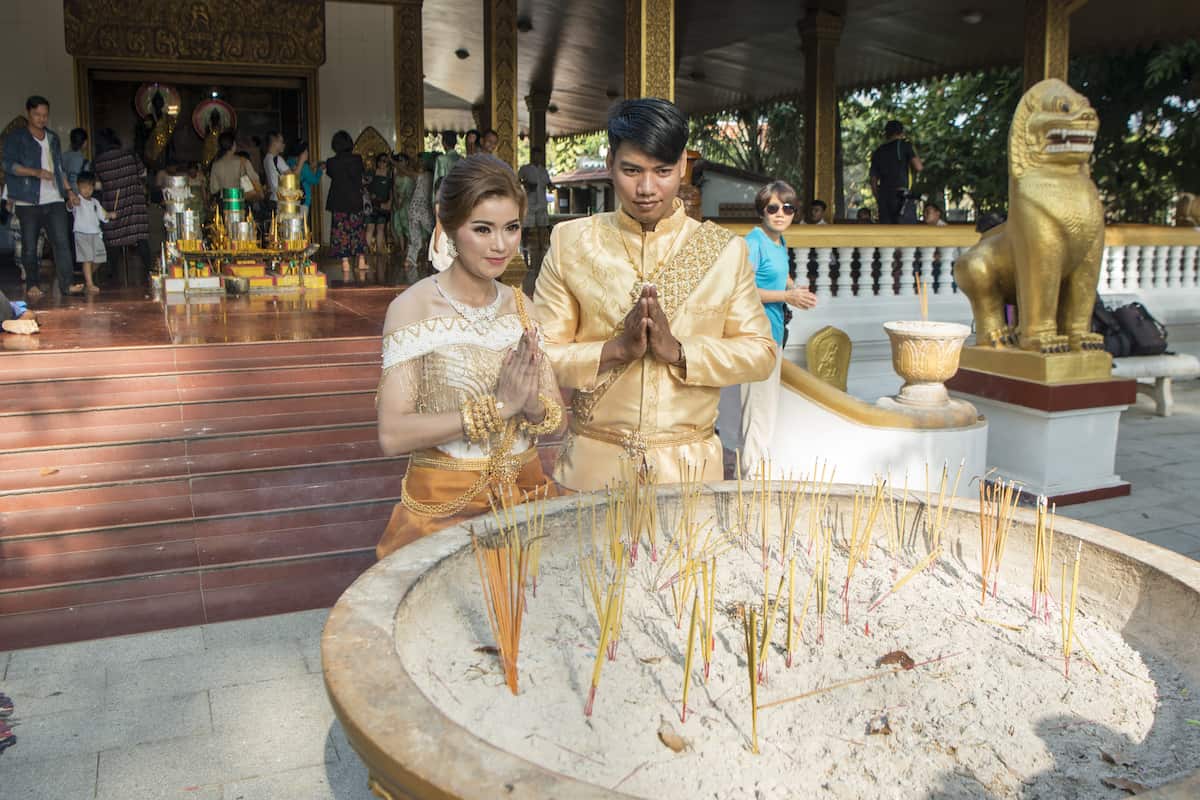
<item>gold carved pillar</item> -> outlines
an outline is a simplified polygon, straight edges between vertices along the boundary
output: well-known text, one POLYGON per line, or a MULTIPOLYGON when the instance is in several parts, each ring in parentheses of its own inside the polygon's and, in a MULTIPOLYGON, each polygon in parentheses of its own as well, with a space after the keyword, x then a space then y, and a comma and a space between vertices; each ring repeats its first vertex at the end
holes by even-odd
POLYGON ((550 100, 550 92, 542 90, 534 90, 525 98, 529 115, 529 126, 528 131, 531 148, 541 148, 545 151, 547 140, 546 116, 550 100))
POLYGON ((806 205, 816 199, 824 200, 828 206, 827 220, 837 216, 835 186, 837 124, 836 53, 843 26, 843 18, 830 12, 810 10, 799 25, 804 57, 804 77, 805 81, 804 108, 805 141, 804 152, 804 186, 802 194, 806 205))
POLYGON ((483 0, 484 9, 485 65, 485 104, 488 117, 488 125, 498 133, 499 139, 495 155, 516 169, 518 118, 517 75, 517 0, 483 0))
POLYGON ((1069 20, 1072 13, 1086 4, 1087 0, 1025 0, 1025 35, 1023 68, 1025 90, 1044 79, 1055 78, 1067 82, 1069 61, 1069 20))
POLYGON ((625 65, 624 98, 657 97, 674 101, 675 68, 675 0, 625 0, 625 65))
POLYGON ((394 49, 396 150, 415 158, 424 148, 423 64, 422 39, 422 0, 401 0, 394 6, 393 23, 393 45, 394 49))

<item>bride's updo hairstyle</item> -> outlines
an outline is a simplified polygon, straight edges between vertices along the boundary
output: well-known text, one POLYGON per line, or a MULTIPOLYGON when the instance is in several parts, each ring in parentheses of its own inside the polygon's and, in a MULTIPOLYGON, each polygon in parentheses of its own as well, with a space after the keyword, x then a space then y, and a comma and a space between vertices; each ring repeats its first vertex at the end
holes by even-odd
POLYGON ((459 160, 442 181, 437 193, 437 215, 443 229, 448 233, 456 230, 468 222, 475 207, 484 200, 495 197, 506 197, 512 199, 519 209, 518 220, 523 222, 527 204, 526 194, 513 171, 506 163, 489 154, 475 154, 459 160))

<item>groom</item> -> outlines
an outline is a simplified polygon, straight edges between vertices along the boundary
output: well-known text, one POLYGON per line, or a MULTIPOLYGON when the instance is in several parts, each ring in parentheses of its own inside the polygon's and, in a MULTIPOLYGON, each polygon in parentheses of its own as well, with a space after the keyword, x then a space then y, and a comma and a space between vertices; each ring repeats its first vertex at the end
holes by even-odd
POLYGON ((687 120, 679 109, 665 100, 648 98, 620 102, 610 113, 608 166, 621 208, 555 226, 536 286, 534 300, 545 338, 545 349, 561 386, 574 389, 570 432, 554 476, 566 488, 583 491, 599 489, 620 479, 622 455, 653 468, 661 483, 679 482, 681 463, 704 467, 704 480, 723 479, 723 452, 714 430, 721 386, 765 380, 774 366, 775 346, 756 288, 743 239, 712 223, 700 223, 688 217, 677 195, 686 165, 687 120))

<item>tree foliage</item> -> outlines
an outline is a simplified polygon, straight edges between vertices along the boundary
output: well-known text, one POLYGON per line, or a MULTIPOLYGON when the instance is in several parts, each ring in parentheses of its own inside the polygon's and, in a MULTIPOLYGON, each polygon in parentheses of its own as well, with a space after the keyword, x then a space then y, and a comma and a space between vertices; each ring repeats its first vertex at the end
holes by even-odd
POLYGON ((548 170, 553 176, 576 170, 581 159, 600 160, 606 155, 608 142, 606 131, 594 132, 553 137, 548 140, 547 165, 548 170))
MULTIPOLYGON (((871 153, 882 141, 884 124, 890 119, 901 119, 926 169, 914 181, 914 191, 933 199, 943 199, 977 214, 1005 209, 1007 202, 1007 136, 1012 115, 1023 92, 1021 69, 1006 67, 852 92, 840 98, 840 107, 846 210, 874 205, 866 175, 871 153)), ((1173 196, 1179 191, 1200 191, 1200 41, 1071 59, 1070 84, 1090 99, 1102 121, 1092 170, 1111 222, 1165 222, 1173 196)), ((708 159, 802 185, 802 105, 796 100, 783 100, 692 117, 690 143, 708 159)))
POLYGON ((778 178, 800 186, 803 169, 803 130, 801 105, 793 99, 760 104, 746 109, 737 109, 693 116, 690 121, 690 147, 699 151, 703 158, 758 174, 778 178))

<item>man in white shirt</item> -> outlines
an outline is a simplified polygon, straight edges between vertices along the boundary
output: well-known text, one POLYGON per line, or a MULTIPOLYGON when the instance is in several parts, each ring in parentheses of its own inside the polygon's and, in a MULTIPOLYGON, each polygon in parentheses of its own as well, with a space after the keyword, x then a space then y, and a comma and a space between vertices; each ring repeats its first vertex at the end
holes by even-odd
POLYGON ((545 165, 544 149, 540 147, 532 147, 530 151, 530 163, 521 167, 517 174, 527 194, 527 208, 523 232, 524 245, 527 250, 529 258, 529 268, 524 283, 528 293, 532 293, 543 258, 548 247, 550 226, 547 199, 547 192, 554 187, 545 165))
POLYGON ((42 229, 47 229, 54 256, 57 280, 62 294, 70 294, 73 265, 70 244, 70 221, 65 204, 77 205, 79 199, 69 184, 63 165, 58 136, 49 127, 49 101, 35 94, 26 100, 27 126, 13 131, 6 140, 3 157, 8 195, 15 205, 22 232, 23 244, 21 264, 25 274, 27 299, 38 300, 43 293, 39 285, 39 263, 37 242, 42 229))
POLYGON ((273 207, 276 202, 280 175, 290 173, 290 169, 282 154, 284 147, 284 139, 282 134, 276 131, 268 132, 266 151, 263 160, 264 171, 266 178, 268 194, 268 198, 273 207))

